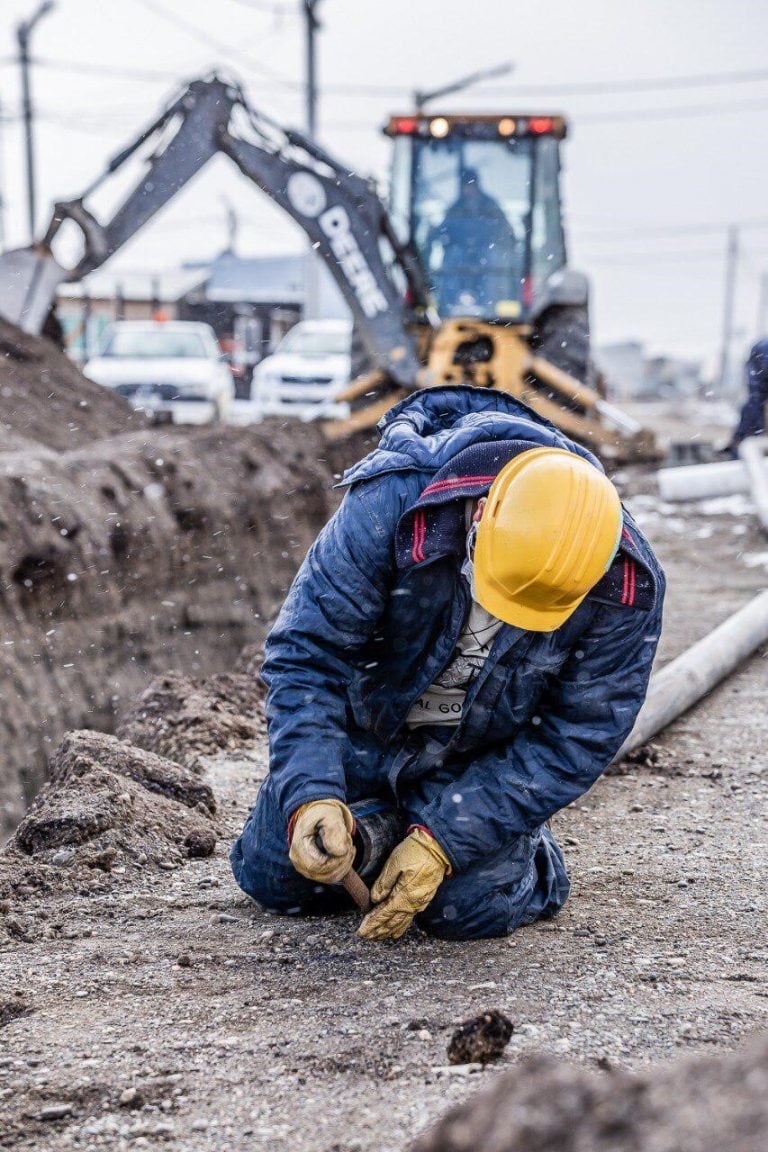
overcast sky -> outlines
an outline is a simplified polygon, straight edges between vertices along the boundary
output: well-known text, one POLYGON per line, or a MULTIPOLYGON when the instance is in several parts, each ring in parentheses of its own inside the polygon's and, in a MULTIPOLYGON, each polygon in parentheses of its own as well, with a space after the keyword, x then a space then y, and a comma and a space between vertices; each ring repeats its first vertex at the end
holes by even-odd
MULTIPOLYGON (((651 349, 714 359, 721 329, 726 223, 744 223, 737 299, 738 349, 756 336, 760 277, 768 268, 768 5, 762 0, 539 0, 535 3, 491 0, 322 0, 318 10, 324 26, 319 40, 321 141, 358 171, 386 175, 389 148, 379 129, 389 112, 408 109, 411 89, 435 87, 467 72, 510 59, 514 74, 448 100, 447 111, 563 111, 573 127, 565 148, 565 189, 572 264, 593 277, 593 324, 598 342, 641 337, 651 349), (703 76, 711 79, 698 85, 629 91, 610 88, 636 81, 703 76), (718 83, 725 73, 761 73, 718 83)), ((178 83, 217 68, 242 79, 255 105, 285 123, 302 126, 303 28, 296 0, 58 0, 34 34, 39 190, 38 232, 44 229, 53 199, 75 196, 98 174, 107 159, 154 117, 178 83)), ((163 270, 216 254, 225 244, 225 200, 235 206, 241 219, 238 248, 245 255, 300 249, 301 240, 294 226, 220 158, 113 260, 115 268, 163 270)), ((3 0, 0 16, 0 95, 3 111, 0 168, 6 245, 25 242, 24 188, 14 27, 35 9, 37 0, 3 0)))

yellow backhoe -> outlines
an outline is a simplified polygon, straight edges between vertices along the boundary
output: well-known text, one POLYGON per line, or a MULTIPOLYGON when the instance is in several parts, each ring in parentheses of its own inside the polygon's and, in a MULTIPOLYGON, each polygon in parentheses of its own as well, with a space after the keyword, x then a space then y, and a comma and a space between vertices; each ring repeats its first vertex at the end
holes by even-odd
POLYGON ((395 116, 384 129, 394 142, 390 205, 385 208, 372 182, 357 175, 301 133, 285 129, 251 107, 241 87, 214 75, 190 83, 134 141, 120 151, 81 197, 57 204, 48 230, 40 243, 0 255, 0 314, 31 332, 41 330, 61 281, 77 281, 106 262, 218 152, 226 154, 240 170, 299 223, 338 284, 355 320, 357 375, 342 398, 352 405, 351 417, 325 426, 334 439, 372 426, 395 401, 416 388, 458 383, 497 388, 517 396, 575 438, 614 460, 653 457, 653 436, 600 396, 589 352, 588 280, 567 266, 560 193, 560 144, 566 133, 566 122, 559 116, 395 116), (136 155, 144 158, 144 171, 109 221, 98 221, 85 201, 115 172, 136 155), (78 226, 84 244, 81 258, 69 270, 55 260, 53 245, 65 220, 78 226))

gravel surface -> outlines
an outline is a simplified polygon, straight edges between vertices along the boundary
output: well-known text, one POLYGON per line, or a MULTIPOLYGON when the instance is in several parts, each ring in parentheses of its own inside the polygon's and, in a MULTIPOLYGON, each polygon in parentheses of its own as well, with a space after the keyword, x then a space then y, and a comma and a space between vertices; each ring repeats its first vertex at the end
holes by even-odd
MULTIPOLYGON (((414 932, 398 945, 370 945, 355 939, 355 915, 322 921, 279 919, 263 913, 241 895, 230 876, 225 853, 267 767, 263 734, 239 750, 198 758, 217 796, 219 841, 214 857, 186 862, 125 859, 74 892, 9 898, 0 907, 17 926, 0 956, 0 1147, 40 1151, 73 1148, 359 1152, 401 1149, 449 1106, 533 1052, 543 1051, 594 1068, 632 1068, 687 1052, 727 1049, 768 1023, 764 881, 766 858, 766 652, 762 653, 656 743, 642 760, 608 776, 553 824, 566 852, 574 884, 571 899, 557 920, 528 927, 507 940, 460 944, 435 941, 414 932), (515 1030, 499 1063, 486 1070, 449 1064, 446 1047, 458 1023, 493 1008, 510 1017, 515 1030)), ((650 495, 650 480, 630 475, 632 502, 666 565, 670 587, 662 660, 671 658, 768 583, 768 565, 748 562, 766 546, 744 510, 668 509, 650 495)))

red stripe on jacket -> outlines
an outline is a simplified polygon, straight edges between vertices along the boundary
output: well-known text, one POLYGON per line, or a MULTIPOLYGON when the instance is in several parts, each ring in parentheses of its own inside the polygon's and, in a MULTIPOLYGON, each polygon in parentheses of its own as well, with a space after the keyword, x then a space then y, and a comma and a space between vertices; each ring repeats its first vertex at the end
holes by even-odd
POLYGON ((448 478, 440 481, 436 481, 427 486, 421 494, 420 499, 428 495, 443 491, 456 486, 465 486, 469 484, 481 484, 492 483, 496 478, 495 474, 494 476, 468 476, 452 478, 448 478))
POLYGON ((622 605, 630 606, 634 605, 636 589, 636 565, 633 560, 625 556, 623 559, 623 585, 621 601, 622 605))
POLYGON ((417 563, 424 559, 423 547, 426 535, 426 519, 423 511, 417 511, 414 517, 412 555, 413 560, 417 563))

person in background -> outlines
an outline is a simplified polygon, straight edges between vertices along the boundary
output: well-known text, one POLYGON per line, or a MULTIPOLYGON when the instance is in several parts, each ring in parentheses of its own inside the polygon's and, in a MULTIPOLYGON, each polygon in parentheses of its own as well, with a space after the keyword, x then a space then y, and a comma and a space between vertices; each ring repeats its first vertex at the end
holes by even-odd
POLYGON ((458 196, 430 236, 430 265, 438 311, 444 316, 467 315, 495 315, 498 300, 518 299, 521 291, 522 247, 509 220, 496 200, 481 187, 478 171, 468 166, 460 171, 458 196))
POLYGON ((746 367, 748 394, 741 411, 739 422, 731 440, 726 449, 726 453, 734 458, 738 455, 738 448, 742 441, 749 437, 764 434, 766 430, 766 408, 768 404, 768 339, 762 339, 755 344, 751 350, 746 367))

